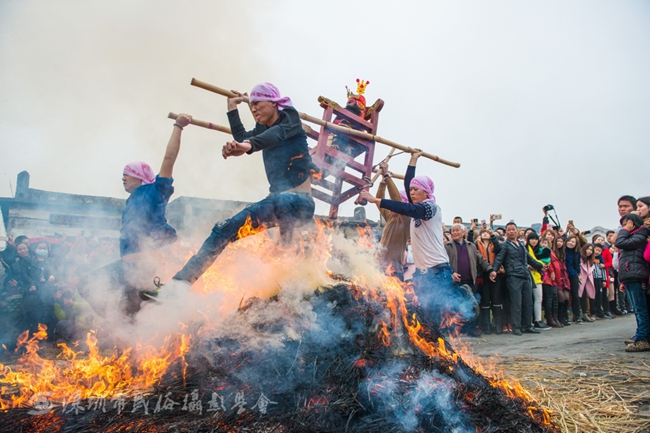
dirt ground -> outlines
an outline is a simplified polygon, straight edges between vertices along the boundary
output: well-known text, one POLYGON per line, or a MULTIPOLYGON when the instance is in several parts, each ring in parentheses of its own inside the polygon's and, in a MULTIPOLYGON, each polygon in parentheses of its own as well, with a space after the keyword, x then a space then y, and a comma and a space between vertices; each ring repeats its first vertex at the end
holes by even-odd
POLYGON ((553 420, 558 424, 563 432, 650 432, 650 352, 626 353, 623 341, 634 334, 636 323, 633 314, 610 320, 604 320, 545 331, 539 334, 525 334, 519 337, 508 334, 483 336, 479 338, 468 338, 463 341, 473 349, 474 353, 485 359, 496 359, 508 378, 515 378, 521 382, 536 400, 551 411, 553 420))
POLYGON ((599 359, 622 356, 650 360, 650 352, 628 353, 624 352, 625 345, 623 341, 631 337, 635 331, 636 323, 633 315, 627 315, 609 320, 599 320, 581 325, 576 324, 563 328, 544 331, 539 334, 524 334, 520 337, 509 334, 496 335, 492 334, 465 340, 474 350, 476 354, 483 356, 491 356, 497 354, 504 359, 515 357, 529 356, 540 360, 553 360, 559 358, 573 360, 599 359))

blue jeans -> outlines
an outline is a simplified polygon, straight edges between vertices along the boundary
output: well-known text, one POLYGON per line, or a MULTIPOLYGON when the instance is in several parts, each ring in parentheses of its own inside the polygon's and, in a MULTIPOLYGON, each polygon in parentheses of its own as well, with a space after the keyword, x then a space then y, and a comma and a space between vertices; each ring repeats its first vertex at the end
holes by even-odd
POLYGON ((637 329, 635 337, 636 340, 646 340, 650 335, 650 319, 648 315, 648 307, 646 301, 646 295, 642 282, 624 282, 627 291, 632 299, 635 314, 637 323, 637 329))
POLYGON ((475 316, 474 306, 476 305, 475 299, 468 299, 468 296, 473 296, 455 287, 453 283, 452 272, 451 266, 447 263, 428 268, 425 272, 417 268, 413 276, 414 290, 423 311, 427 314, 439 324, 442 318, 442 313, 449 311, 459 312, 464 317, 469 319, 475 316))
POLYGON ((258 202, 248 206, 231 218, 215 224, 210 235, 204 242, 200 249, 173 278, 194 283, 212 264, 228 244, 238 239, 238 231, 245 223, 249 216, 254 229, 262 225, 269 227, 278 226, 283 243, 288 244, 291 240, 294 228, 298 227, 313 220, 315 205, 310 193, 284 192, 270 195, 258 202))

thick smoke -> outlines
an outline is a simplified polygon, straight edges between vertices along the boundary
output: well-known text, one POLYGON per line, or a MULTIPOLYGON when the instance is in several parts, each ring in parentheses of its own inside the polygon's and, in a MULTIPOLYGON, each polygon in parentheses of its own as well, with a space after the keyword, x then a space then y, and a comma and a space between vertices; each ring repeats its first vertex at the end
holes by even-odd
MULTIPOLYGON (((249 9, 234 4, 205 2, 185 5, 169 1, 137 3, 118 1, 102 5, 68 1, 67 6, 4 1, 0 8, 0 45, 6 67, 0 68, 0 80, 3 84, 2 122, 0 126, 4 151, 12 154, 2 172, 7 174, 2 186, 5 196, 9 195, 7 181, 13 181, 16 172, 27 169, 32 175, 35 188, 83 194, 125 197, 120 181, 123 165, 134 160, 145 160, 157 173, 174 122, 166 118, 169 111, 190 113, 197 118, 226 125, 226 98, 189 86, 192 76, 224 87, 248 91, 258 82, 275 79, 273 73, 264 66, 263 57, 252 48, 260 43, 261 34, 249 9), (51 171, 52 166, 58 166, 55 176, 51 171), (26 33, 26 28, 40 30, 26 33)), ((240 199, 239 195, 262 197, 268 189, 259 157, 239 158, 223 161, 219 149, 230 138, 225 134, 190 126, 184 131, 181 151, 174 172, 176 195, 240 199), (243 171, 249 181, 235 189, 223 181, 231 176, 240 178, 243 171)), ((241 117, 250 129, 253 125, 251 116, 243 108, 241 117)))
POLYGON ((454 394, 457 385, 454 380, 435 371, 420 373, 419 378, 410 384, 411 392, 403 393, 401 389, 404 383, 403 377, 409 373, 410 366, 406 363, 396 362, 371 372, 362 384, 365 389, 359 394, 363 397, 367 396, 367 404, 382 406, 377 410, 386 411, 396 418, 405 432, 415 431, 420 425, 420 419, 423 413, 433 414, 441 419, 440 425, 445 425, 450 433, 473 433, 476 429, 467 427, 467 419, 461 412, 454 394), (395 397, 401 393, 400 397, 395 397), (372 395, 372 400, 368 397, 372 395))

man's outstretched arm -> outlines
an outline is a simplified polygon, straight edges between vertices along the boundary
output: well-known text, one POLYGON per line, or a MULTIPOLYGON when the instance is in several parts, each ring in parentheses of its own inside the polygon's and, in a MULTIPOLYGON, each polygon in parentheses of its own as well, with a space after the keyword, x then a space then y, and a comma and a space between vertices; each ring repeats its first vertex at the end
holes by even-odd
POLYGON ((181 136, 183 128, 190 124, 192 116, 185 114, 180 114, 176 119, 171 136, 169 140, 160 170, 158 175, 162 178, 172 178, 173 168, 180 149, 181 136))

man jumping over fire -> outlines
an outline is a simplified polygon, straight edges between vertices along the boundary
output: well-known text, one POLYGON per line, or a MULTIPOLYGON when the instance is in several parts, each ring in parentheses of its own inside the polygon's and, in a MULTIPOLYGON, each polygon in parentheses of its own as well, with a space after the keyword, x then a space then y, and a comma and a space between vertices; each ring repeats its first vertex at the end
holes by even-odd
MULTIPOLYGON (((200 249, 173 278, 167 285, 177 289, 188 289, 212 264, 228 244, 238 239, 238 232, 249 218, 254 228, 278 226, 283 244, 291 242, 294 228, 313 220, 315 206, 311 193, 311 174, 319 169, 311 161, 306 137, 298 112, 293 106, 289 97, 282 97, 278 89, 271 83, 262 83, 254 87, 249 98, 251 111, 256 121, 255 129, 246 131, 240 119, 237 107, 246 97, 243 93, 232 91, 238 96, 227 99, 229 121, 234 140, 223 145, 222 154, 224 159, 262 151, 266 175, 270 185, 270 194, 262 200, 247 207, 229 219, 215 224, 210 235, 204 242, 200 249)), ((142 296, 153 297, 157 296, 157 291, 141 291, 142 296)))

